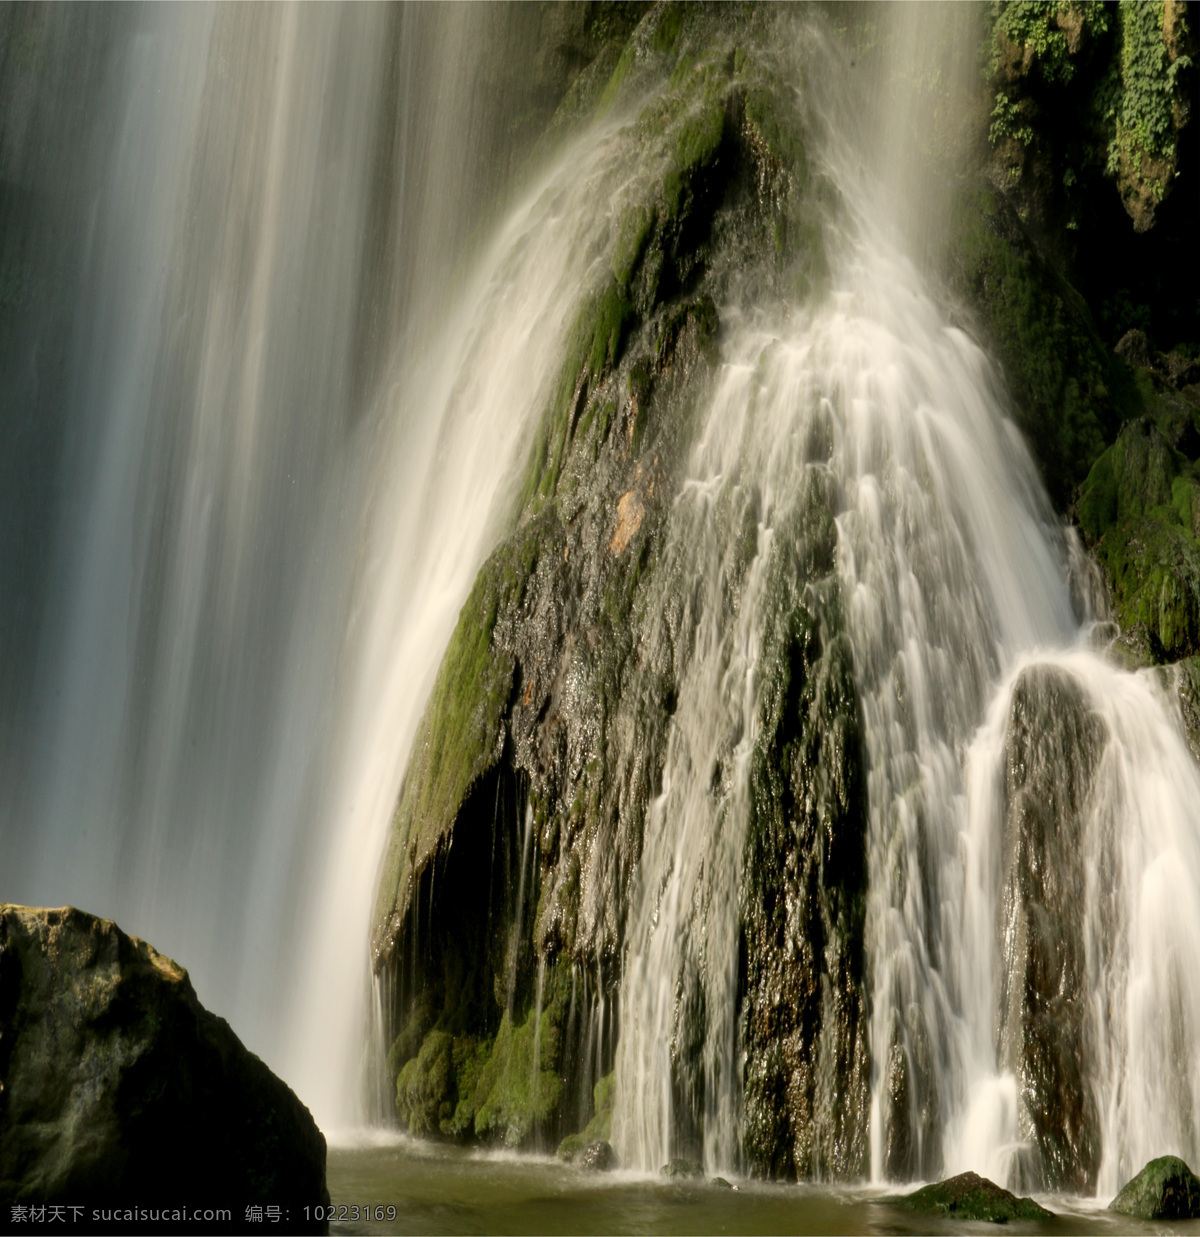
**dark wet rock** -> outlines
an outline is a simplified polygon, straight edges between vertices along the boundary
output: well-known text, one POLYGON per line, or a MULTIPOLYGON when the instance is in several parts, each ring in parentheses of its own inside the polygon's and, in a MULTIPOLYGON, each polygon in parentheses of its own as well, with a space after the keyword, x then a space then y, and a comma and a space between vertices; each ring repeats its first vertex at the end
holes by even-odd
POLYGON ((1116 344, 1115 353, 1131 366, 1151 367, 1151 350, 1146 334, 1143 330, 1134 328, 1126 332, 1116 344))
POLYGON ((598 1141, 590 1144, 583 1148, 575 1157, 573 1161, 580 1168, 593 1171, 608 1171, 617 1167, 617 1159, 614 1151, 610 1143, 606 1141, 598 1141))
POLYGON ((255 1056, 245 1049, 226 1022, 200 1006, 185 970, 111 922, 71 908, 46 910, 4 905, 0 915, 0 1202, 199 1206, 280 1205, 291 1210, 291 1227, 302 1231, 304 1206, 328 1205, 325 1140, 303 1103, 255 1056))
POLYGON ((1151 1161, 1121 1189, 1109 1206, 1110 1211, 1144 1220, 1200 1218, 1200 1181, 1181 1158, 1166 1156, 1151 1161))
POLYGON ((892 1205, 923 1214, 949 1217, 958 1222, 975 1222, 1006 1223, 1012 1221, 1041 1221, 1053 1218, 1053 1214, 1028 1197, 1020 1197, 971 1171, 922 1188, 910 1194, 889 1200, 892 1205))
POLYGON ((718 1176, 710 1179, 709 1184, 717 1188, 729 1190, 737 1190, 735 1186, 723 1177, 718 1176))
POLYGON ((1025 670, 1013 691, 1006 745, 1002 915, 1003 962, 1000 997, 1000 1054, 1003 1067, 1012 1070, 1019 1082, 1019 1132, 1030 1148, 1017 1160, 1019 1187, 1087 1192, 1094 1190, 1100 1152, 1099 1119, 1091 1086, 1094 1064, 1089 1034, 1086 949, 1076 909, 1087 897, 1088 874, 1082 861, 1083 814, 1107 736, 1103 723, 1089 708, 1079 685, 1062 669, 1040 666, 1025 670))
POLYGON ((695 1179, 703 1177, 703 1167, 701 1163, 694 1160, 679 1158, 674 1158, 660 1169, 660 1175, 674 1179, 695 1179))
POLYGON ((744 998, 742 1039, 747 1051, 744 1144, 747 1162, 753 1173, 775 1177, 855 1177, 866 1171, 869 1068, 862 971, 866 881, 866 793, 860 717, 851 650, 842 622, 835 570, 836 532, 820 483, 812 478, 808 502, 794 527, 778 529, 781 547, 766 602, 770 615, 763 642, 760 735, 751 770, 752 809, 744 868, 744 998))
POLYGON ((1196 760, 1200 763, 1200 657, 1194 657, 1180 662, 1167 673, 1172 673, 1189 746, 1196 760))

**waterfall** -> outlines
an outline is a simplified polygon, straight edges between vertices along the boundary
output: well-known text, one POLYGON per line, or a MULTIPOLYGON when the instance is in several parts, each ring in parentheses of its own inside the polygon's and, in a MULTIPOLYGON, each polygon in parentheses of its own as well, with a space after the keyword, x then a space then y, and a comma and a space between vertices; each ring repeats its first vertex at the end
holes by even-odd
POLYGON ((62 347, 67 365, 62 462, 50 491, 49 567, 26 699, 28 725, 6 729, 0 857, 7 900, 75 905, 112 917, 188 967, 199 994, 299 1092, 328 1130, 363 1121, 360 1075, 371 1005, 368 935, 374 880, 407 749, 443 647, 478 566, 504 525, 538 404, 562 346, 563 308, 577 292, 590 258, 560 221, 565 204, 539 180, 489 241, 480 229, 514 146, 491 93, 524 71, 519 9, 245 7, 108 10, 98 35, 78 13, 30 10, 22 36, 33 63, 6 62, 9 116, 25 117, 25 134, 6 129, 8 168, 55 208, 68 197, 67 169, 38 152, 62 150, 62 103, 93 46, 104 49, 81 106, 93 115, 83 179, 78 272, 45 295, 68 327, 29 344, 62 347))
MULTIPOLYGON (((677 686, 670 701, 638 699, 611 726, 613 748, 645 740, 638 708, 671 714, 643 830, 631 791, 614 797, 629 826, 563 897, 616 907, 600 883, 630 881, 621 924, 594 913, 571 964, 571 1002, 588 1090, 616 1047, 612 1140, 624 1165, 653 1173, 675 1156, 730 1175, 746 1170, 760 1075, 749 1044, 767 1041, 807 1104, 789 1172, 907 1180, 972 1169, 1014 1186, 1110 1194, 1152 1154, 1200 1155, 1200 785, 1163 673, 1120 671, 1104 652, 1114 633, 1076 537, 1055 517, 1031 455, 1010 419, 1003 379, 972 336, 940 273, 956 165, 971 129, 976 13, 968 6, 887 6, 856 60, 820 12, 779 19, 777 57, 807 119, 826 270, 801 292, 740 263, 757 242, 728 231, 659 298, 659 268, 628 284, 651 230, 696 222, 654 200, 677 153, 731 122, 737 51, 662 71, 673 34, 647 33, 629 59, 596 60, 616 81, 597 117, 524 163, 547 101, 530 87, 540 8, 466 6, 30 9, 18 49, 0 63, 0 214, 20 213, 44 276, 0 380, 36 439, 26 497, 0 507, 7 542, 38 528, 38 552, 0 558, 19 601, 0 596, 0 868, 6 900, 79 906, 115 919, 188 967, 198 991, 336 1132, 371 1119, 393 994, 373 990, 368 941, 381 857, 440 659, 481 565, 509 532, 581 310, 616 289, 618 309, 575 396, 604 398, 593 462, 613 427, 630 480, 591 562, 601 586, 640 526, 655 485, 676 484, 636 616, 636 655, 677 686), (681 305, 705 263, 727 267, 714 374, 662 398, 699 398, 678 420, 684 475, 637 465, 638 401, 621 331, 662 331, 638 364, 661 363, 713 303, 681 305), (786 882, 768 891, 779 956, 751 977, 746 944, 770 815, 794 810, 811 846, 783 855, 786 882), (796 910, 828 864, 861 867, 862 906, 796 910), (747 988, 770 991, 784 970, 804 978, 804 1016, 782 997, 751 1027, 747 988), (702 79, 682 110, 629 97, 702 79), (829 974, 862 974, 862 1000, 832 989, 829 974), (775 793, 782 736, 791 744, 788 795, 775 793), (836 784, 841 756, 863 783, 836 784), (779 720, 803 697, 804 725, 779 720)), ((540 907, 534 808, 526 802, 513 943, 540 907)), ((532 1068, 552 969, 538 956, 532 1068)))
MULTIPOLYGON (((875 115, 815 72, 810 58, 805 80, 818 83, 826 167, 843 200, 830 294, 816 303, 722 306, 722 363, 671 519, 667 553, 683 559, 685 590, 697 610, 696 639, 670 728, 661 792, 651 807, 631 914, 622 994, 614 1142, 625 1161, 651 1172, 679 1153, 701 1159, 710 1173, 740 1169, 746 1059, 738 1022, 739 897, 754 801, 750 773, 763 699, 761 651, 778 599, 769 584, 818 493, 837 521, 837 573, 862 713, 868 796, 866 957, 870 999, 870 1175, 873 1180, 927 1178, 971 1169, 1016 1187, 1061 1186, 1108 1197, 1152 1155, 1200 1152, 1197 1037, 1200 1033, 1200 777, 1160 678, 1117 670, 1102 654, 1106 635, 1073 537, 1053 516, 1032 459, 1008 417, 1001 379, 977 345, 949 319, 934 262, 946 188, 918 146, 936 127, 920 92, 921 62, 875 86, 875 115), (745 518, 753 527, 747 566, 735 533, 745 518), (688 1131, 688 1111, 701 1113, 700 1130, 688 1131)), ((898 15, 891 48, 937 54, 944 15, 898 15)), ((824 54, 851 77, 841 52, 817 40, 824 54)))

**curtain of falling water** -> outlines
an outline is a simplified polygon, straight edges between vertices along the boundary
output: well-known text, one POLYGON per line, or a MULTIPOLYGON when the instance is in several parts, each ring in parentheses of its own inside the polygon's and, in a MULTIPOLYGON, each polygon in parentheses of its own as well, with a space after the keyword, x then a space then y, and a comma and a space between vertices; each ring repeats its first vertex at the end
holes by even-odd
MULTIPOLYGON (((398 514, 388 496, 411 493, 407 543, 431 539, 421 444, 453 431, 454 413, 405 401, 405 324, 435 322, 462 245, 499 173, 505 144, 495 102, 476 88, 487 56, 512 54, 508 13, 479 7, 173 6, 5 13, 4 205, 30 198, 54 218, 55 228, 26 227, 31 270, 57 269, 57 282, 33 290, 25 329, 4 357, 6 435, 45 416, 41 454, 54 460, 4 513, 6 541, 46 527, 40 556, 0 560, 24 586, 25 611, 4 603, 6 662, 29 664, 6 672, 0 767, 0 897, 35 904, 73 904, 116 919, 189 967, 201 997, 294 1085, 326 1126, 355 1121, 368 912, 380 830, 357 836, 344 776, 331 790, 362 693, 353 662, 371 564, 361 549, 371 517, 398 514), (340 849, 367 853, 366 877, 330 896, 329 857, 340 849), (21 367, 42 348, 61 357, 61 380, 50 396, 21 367)), ((482 434, 483 456, 446 464, 442 475, 475 495, 474 524, 432 539, 449 565, 433 623, 394 687, 415 710, 489 536, 488 512, 513 450, 482 434)), ((394 798, 405 741, 397 734, 382 781, 394 798)))
POLYGON ((736 1061, 738 891, 748 812, 748 768, 758 710, 758 663, 776 532, 802 518, 806 492, 820 486, 837 517, 840 577, 863 714, 869 796, 867 958, 871 1000, 871 1177, 928 1177, 970 1169, 1019 1185, 1018 1165, 1039 1137, 1039 1079, 1022 1063, 1025 977, 1013 872, 1021 861, 1005 778, 1016 689, 1031 668, 1066 676, 1094 723, 1074 749, 1057 734, 1063 717, 1046 711, 1034 741, 1064 749, 1042 792, 1059 805, 1089 767, 1078 821, 1061 819, 1067 851, 1081 873, 1079 900, 1037 912, 1059 914, 1052 935, 1081 941, 1083 1107, 1093 1103, 1097 1161, 1075 1180, 1107 1197, 1153 1154, 1196 1156, 1200 1144, 1200 777, 1158 682, 1111 668, 1089 645, 1089 610, 1072 605, 1072 546, 1052 517, 1032 460, 1007 419, 1001 384, 976 345, 948 323, 935 266, 950 184, 937 150, 954 151, 955 119, 968 113, 974 15, 968 10, 891 5, 883 17, 885 60, 853 74, 845 52, 810 29, 808 74, 826 168, 840 193, 831 295, 820 304, 722 310, 724 367, 673 514, 667 552, 688 548, 700 617, 696 647, 673 718, 661 796, 651 809, 631 915, 613 1137, 625 1161, 652 1171, 678 1151, 675 1046, 699 1045, 704 1105, 701 1149, 710 1172, 738 1168, 741 1080, 736 1061), (735 560, 715 514, 721 502, 751 506, 758 519, 757 551, 733 607, 723 606, 735 560), (809 444, 829 436, 829 458, 814 457, 809 444))

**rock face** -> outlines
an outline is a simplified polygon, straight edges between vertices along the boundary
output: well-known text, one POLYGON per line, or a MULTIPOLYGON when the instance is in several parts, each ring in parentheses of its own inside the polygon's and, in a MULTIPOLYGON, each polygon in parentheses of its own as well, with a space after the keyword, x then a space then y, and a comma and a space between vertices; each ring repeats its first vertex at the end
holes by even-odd
MULTIPOLYGON (((751 744, 736 727, 703 775, 720 820, 745 758, 746 828, 736 847, 736 989, 729 1035, 742 1168, 758 1176, 854 1179, 867 1171, 871 1064, 886 1070, 884 1171, 901 1180, 917 1176, 938 1129, 932 1041, 868 1056, 864 955, 867 801, 862 716, 837 569, 837 497, 821 432, 806 444, 806 488, 787 527, 774 528, 773 566, 758 581, 761 495, 730 476, 705 509, 716 547, 699 572, 680 549, 688 462, 702 411, 719 381, 721 333, 770 295, 802 304, 827 288, 826 233, 838 196, 813 156, 803 91, 778 71, 776 19, 762 6, 657 6, 624 14, 603 45, 579 43, 581 68, 549 129, 551 136, 596 119, 634 138, 608 231, 594 238, 596 279, 579 303, 508 534, 479 573, 441 665, 397 805, 375 915, 374 958, 392 996, 389 1062, 401 1123, 422 1136, 560 1147, 564 1159, 612 1136, 612 1084, 631 908, 699 645, 705 580, 719 579, 726 613, 739 612, 751 580, 766 596, 751 744)), ((1163 65, 1180 63, 1187 29, 1178 6, 1168 2, 1154 31, 1132 13, 1001 5, 992 10, 995 88, 1009 93, 993 118, 996 158, 1013 156, 1015 175, 975 168, 957 212, 950 264, 970 324, 1002 369, 1012 409, 1060 514, 1075 513, 1109 578, 1116 618, 1160 659, 1198 653, 1196 451, 1200 449, 1186 339, 1195 292, 1180 293, 1169 363, 1145 333, 1113 351, 1133 323, 1108 266, 1085 288, 1080 273, 1115 225, 1074 211, 1061 163, 1076 146, 1052 125, 1060 79, 1038 49, 1046 45, 1086 88, 1121 49, 1163 42, 1163 65)), ((1093 764, 1094 721, 1064 682, 1030 680, 1016 696, 1008 784, 1001 1053, 1022 1080, 1029 1181, 1073 1189, 1094 1184, 1098 1151, 1087 1070, 1081 939, 1056 929, 1052 912, 1082 881, 1071 839, 1093 764), (1039 751, 1046 709, 1066 719, 1053 751, 1039 751)), ((696 1157, 707 1096, 703 961, 698 943, 678 976, 669 1044, 673 1155, 696 1157)), ((1164 151, 1137 146, 1130 110, 1113 120, 1114 169, 1078 168, 1134 187, 1128 200, 1181 255, 1163 269, 1186 269, 1192 230, 1173 223, 1176 202, 1142 200, 1164 151)), ((702 883, 680 937, 700 936, 710 886, 702 883)), ((1185 717, 1199 716, 1200 676, 1180 680, 1185 717)), ((1133 234, 1118 194, 1109 193, 1120 230, 1133 234)), ((1145 246, 1128 248, 1130 270, 1141 271, 1145 246)))
POLYGON ((978 1221, 995 1223, 1052 1219, 1054 1215, 1030 1198, 1018 1197, 989 1180, 970 1171, 891 1200, 892 1205, 925 1214, 951 1217, 956 1221, 978 1221))
MULTIPOLYGON (((437 1137, 563 1146, 565 1156, 609 1135, 598 1084, 611 1072, 631 884, 637 880, 649 806, 661 790, 669 729, 702 628, 694 564, 677 505, 699 416, 717 375, 719 309, 783 288, 803 294, 826 278, 822 222, 831 188, 807 163, 805 117, 770 53, 772 14, 660 5, 647 13, 618 60, 570 101, 576 115, 634 114, 624 202, 608 238, 602 278, 581 304, 521 498, 516 528, 480 572, 444 658, 397 808, 376 914, 375 957, 396 995, 391 1063, 400 1118, 410 1130, 437 1137)), ((819 444, 814 445, 813 491, 795 528, 779 529, 762 711, 751 782, 752 816, 743 861, 740 1032, 756 1064, 745 1084, 748 1168, 763 1175, 857 1175, 865 1164, 868 1071, 862 969, 865 821, 860 725, 834 562, 836 535, 819 444)), ((758 552, 759 498, 749 486, 728 485, 716 501, 713 569, 727 584, 719 604, 736 609, 758 552)), ((692 1156, 704 1099, 697 1046, 685 1038, 705 1021, 699 988, 689 986, 672 1050, 678 1151, 692 1156)), ((713 773, 712 797, 725 795, 736 755, 734 734, 713 773)))
POLYGON ((1087 876, 1082 835, 1088 795, 1107 738, 1103 722, 1089 709, 1079 686, 1068 674, 1050 666, 1027 669, 1013 691, 1006 747, 1004 845, 1000 1053, 1003 1064, 1019 1078, 1021 1134, 1029 1148, 1018 1162, 1020 1187, 1084 1193, 1094 1189, 1100 1153, 1098 1116, 1090 1084, 1092 1057, 1089 1035, 1086 948, 1077 908, 1086 902, 1087 876))
POLYGON ((49 910, 3 905, 0 916, 0 1202, 231 1206, 238 1222, 245 1204, 279 1205, 289 1212, 289 1229, 305 1230, 303 1207, 327 1204, 325 1140, 305 1107, 281 1080, 244 1048, 226 1022, 200 1006, 184 969, 110 922, 71 908, 49 910))
POLYGON ((1166 1156, 1151 1161, 1129 1182, 1124 1186, 1109 1206, 1110 1211, 1144 1220, 1200 1218, 1200 1181, 1181 1158, 1166 1156))
POLYGON ((1200 475, 1196 462, 1171 443, 1171 439, 1200 453, 1200 441, 1194 441, 1199 408, 1181 396, 1155 392, 1149 413, 1127 424, 1113 445, 1096 460, 1081 490, 1077 506, 1079 521, 1105 571, 1111 587, 1114 615, 1123 628, 1145 627, 1147 658, 1154 661, 1176 660, 1200 652, 1200 475))

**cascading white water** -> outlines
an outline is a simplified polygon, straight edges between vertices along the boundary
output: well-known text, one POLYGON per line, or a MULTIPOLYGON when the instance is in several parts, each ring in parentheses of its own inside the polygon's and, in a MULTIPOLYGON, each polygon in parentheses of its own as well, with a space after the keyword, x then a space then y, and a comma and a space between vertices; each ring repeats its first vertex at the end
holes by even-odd
MULTIPOLYGON (((1086 1082, 1100 1114, 1098 1193, 1110 1194, 1153 1154, 1195 1155, 1200 1143, 1200 1004, 1200 777, 1163 692, 1150 676, 1120 672, 1087 644, 1091 612, 1077 612, 1076 549, 1052 515, 1033 462, 1006 414, 1001 384, 978 346, 954 326, 901 246, 914 240, 935 252, 927 224, 945 210, 923 200, 914 145, 929 129, 910 84, 902 99, 884 90, 883 157, 867 163, 854 106, 834 91, 825 96, 823 157, 845 205, 829 298, 815 307, 762 306, 753 318, 723 309, 722 372, 672 517, 670 543, 684 546, 699 614, 696 645, 672 720, 662 792, 650 811, 630 925, 622 999, 614 1140, 625 1161, 652 1171, 678 1151, 673 1088, 681 1045, 700 1040, 704 1099, 703 1160, 709 1172, 738 1170, 742 1067, 737 1048, 735 951, 757 701, 756 667, 773 536, 800 504, 814 470, 827 477, 838 528, 840 574, 864 722, 869 797, 867 961, 871 1000, 871 1178, 974 1170, 1006 1183, 1031 1132, 1018 1078, 1000 1052, 1006 735, 1014 685, 1030 666, 1057 666, 1078 684, 1106 735, 1077 843, 1088 878, 1086 904, 1070 908, 1085 941, 1090 1055, 1086 1082), (719 498, 755 509, 758 550, 744 578, 734 579, 730 524, 716 518, 719 498), (888 1112, 888 1084, 897 1068, 907 1076, 908 1109, 888 1112), (807 445, 828 421, 834 445, 827 461, 813 462, 807 445), (905 1127, 906 1161, 890 1165, 887 1138, 897 1122, 905 1127)), ((903 19, 895 41, 912 51, 921 41, 903 19)))
MULTIPOLYGON (((613 163, 602 135, 542 174, 468 266, 463 238, 482 223, 496 104, 477 89, 487 57, 515 54, 505 36, 518 11, 475 8, 151 8, 117 17, 102 114, 113 116, 112 160, 93 169, 94 207, 84 296, 73 310, 71 437, 51 594, 34 685, 35 729, 4 765, 24 772, 0 831, 5 898, 37 904, 73 903, 116 919, 189 967, 200 995, 299 1092, 328 1130, 363 1121, 361 1072, 370 1001, 368 933, 377 867, 410 742, 445 642, 479 565, 503 529, 574 308, 592 278, 607 223, 593 177, 613 163)), ((81 49, 49 23, 50 51, 68 58, 81 49)))
MULTIPOLYGON (((380 21, 370 13, 148 8, 135 15, 115 15, 106 95, 93 105, 110 119, 109 160, 91 169, 92 215, 72 336, 69 420, 53 570, 36 670, 34 726, 23 742, 21 794, 3 825, 5 896, 34 903, 72 903, 115 918, 188 964, 203 999, 232 1017, 251 1046, 278 1061, 277 1006, 293 977, 289 945, 312 869, 307 858, 314 819, 306 813, 329 743, 331 694, 348 577, 354 480, 343 441, 351 419, 358 275, 377 132, 374 109, 383 70, 380 21)), ((67 30, 55 56, 80 55, 67 30)))
POLYGON ((960 837, 964 881, 947 919, 962 947, 954 958, 961 993, 963 1022, 973 1041, 962 1077, 965 1094, 945 1135, 946 1169, 974 1167, 1003 1180, 1021 1135, 1015 1079, 997 1067, 995 1047, 998 900, 1003 859, 1005 766, 1014 690, 1032 668, 1059 671, 1077 686, 1086 707, 1099 723, 1091 755, 1096 761, 1073 844, 1086 877, 1081 904, 1060 908, 1062 932, 1076 932, 1083 942, 1092 1073, 1088 1080, 1097 1108, 1101 1152, 1096 1179, 1097 1196, 1110 1198, 1148 1159, 1169 1153, 1193 1160, 1200 1149, 1200 1066, 1195 1041, 1200 1015, 1200 778, 1158 673, 1123 673, 1082 643, 1059 651, 1033 650, 1016 659, 996 692, 966 757, 968 803, 960 837))
MULTIPOLYGON (((443 285, 475 216, 449 206, 471 195, 471 94, 463 82, 484 18, 465 7, 427 19, 406 8, 396 40, 379 9, 147 10, 131 26, 107 86, 111 158, 89 181, 94 200, 71 388, 72 431, 31 734, 2 767, 25 770, 0 832, 4 896, 109 913, 191 967, 201 995, 296 1087, 328 1128, 355 1123, 369 991, 366 944, 377 862, 422 706, 461 601, 504 524, 532 430, 558 372, 566 329, 609 252, 636 135, 598 126, 541 173, 447 296, 443 285)), ((972 1168, 1008 1180, 1029 1134, 1018 1078, 1000 1040, 1009 745, 1015 697, 1030 670, 1051 667, 1076 684, 1098 728, 1078 847, 1090 882, 1074 915, 1086 963, 1089 1086, 1101 1130, 1096 1189, 1109 1193, 1149 1155, 1200 1151, 1200 779, 1156 678, 1119 672, 1094 650, 1068 580, 1071 556, 984 355, 948 321, 932 278, 904 255, 935 249, 937 205, 916 186, 913 141, 930 133, 918 96, 884 92, 879 156, 835 83, 853 79, 839 52, 820 41, 806 78, 822 95, 823 160, 842 197, 830 295, 818 304, 725 308, 722 363, 668 530, 665 554, 688 590, 696 638, 681 686, 626 933, 614 1139, 625 1163, 654 1171, 672 1155, 675 1055, 696 1049, 704 1096, 698 1154, 717 1172, 739 1169, 743 1070, 737 1034, 737 931, 767 588, 782 530, 819 483, 837 518, 839 576, 853 648, 868 753, 873 1177, 888 1174, 887 1121, 905 1120, 915 1146, 908 1172, 972 1168), (889 1071, 900 1061, 924 1109, 887 1115, 889 1071), (729 531, 757 525, 748 567, 729 531)), ((893 35, 913 82, 933 43, 916 23, 893 35)))

